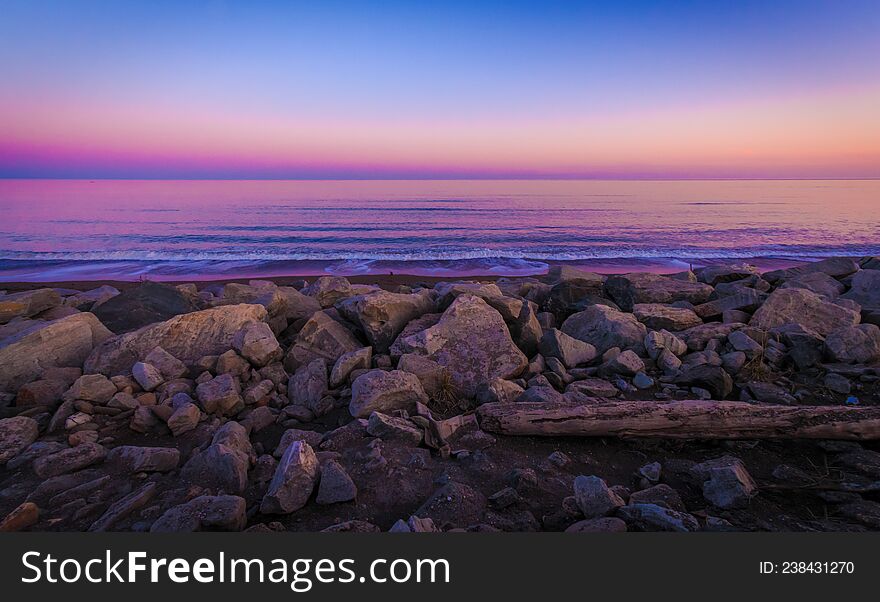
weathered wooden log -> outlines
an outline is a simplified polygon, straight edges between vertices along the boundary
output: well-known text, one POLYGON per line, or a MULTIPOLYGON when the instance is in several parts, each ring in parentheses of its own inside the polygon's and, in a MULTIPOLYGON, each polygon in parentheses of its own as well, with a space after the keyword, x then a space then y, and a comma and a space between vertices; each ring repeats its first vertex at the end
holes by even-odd
POLYGON ((692 400, 663 402, 641 401, 610 401, 597 399, 595 403, 533 402, 515 403, 491 403, 480 406, 476 411, 483 431, 508 435, 549 436, 589 436, 648 437, 682 439, 802 439, 880 440, 880 407, 818 406, 788 406, 725 401, 700 401, 692 400))

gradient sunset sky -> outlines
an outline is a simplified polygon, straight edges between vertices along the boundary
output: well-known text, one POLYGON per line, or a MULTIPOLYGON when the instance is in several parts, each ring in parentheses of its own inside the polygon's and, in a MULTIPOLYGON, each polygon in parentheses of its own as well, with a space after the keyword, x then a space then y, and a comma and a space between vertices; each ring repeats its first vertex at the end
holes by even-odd
POLYGON ((88 1, 0 0, 0 177, 149 178, 434 178, 596 177, 619 178, 847 178, 880 177, 880 4, 877 0, 650 2, 352 2, 88 1))

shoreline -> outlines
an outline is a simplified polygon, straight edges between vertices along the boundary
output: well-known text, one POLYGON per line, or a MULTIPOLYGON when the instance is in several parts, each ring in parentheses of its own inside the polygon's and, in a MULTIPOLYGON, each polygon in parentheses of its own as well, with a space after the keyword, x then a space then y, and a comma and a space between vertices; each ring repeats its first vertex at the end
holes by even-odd
MULTIPOLYGON (((16 291, 32 289, 37 285, 82 290, 107 285, 123 290, 133 287, 145 280, 157 282, 179 283, 192 282, 201 287, 216 284, 254 280, 270 280, 279 285, 285 285, 298 281, 314 279, 321 276, 341 276, 356 284, 373 284, 383 287, 424 283, 430 285, 449 280, 470 279, 493 281, 503 278, 540 278, 546 275, 552 267, 562 265, 586 270, 603 275, 614 275, 636 272, 645 272, 664 275, 715 265, 738 263, 753 265, 760 272, 789 268, 823 259, 818 257, 799 258, 752 257, 732 260, 709 258, 686 260, 671 258, 629 258, 559 261, 546 261, 542 269, 526 272, 480 269, 469 270, 435 269, 419 267, 419 262, 409 262, 385 271, 356 272, 350 273, 343 269, 318 268, 306 269, 301 264, 296 271, 268 271, 255 268, 251 272, 231 273, 163 274, 157 273, 125 278, 117 274, 89 277, 87 273, 71 273, 69 278, 49 279, 6 276, 0 270, 0 290, 16 291)), ((286 262, 297 264, 305 262, 286 262)))

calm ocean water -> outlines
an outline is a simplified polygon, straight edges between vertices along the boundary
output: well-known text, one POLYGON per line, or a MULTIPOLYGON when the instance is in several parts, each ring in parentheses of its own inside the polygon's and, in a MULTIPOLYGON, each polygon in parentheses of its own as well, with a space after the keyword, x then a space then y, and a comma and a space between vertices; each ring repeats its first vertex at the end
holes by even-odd
POLYGON ((355 274, 393 271, 424 274, 477 273, 538 274, 554 261, 588 263, 621 261, 675 266, 722 258, 778 257, 787 258, 880 254, 880 181, 110 181, 0 180, 0 280, 136 279, 143 276, 168 279, 324 273, 355 274))

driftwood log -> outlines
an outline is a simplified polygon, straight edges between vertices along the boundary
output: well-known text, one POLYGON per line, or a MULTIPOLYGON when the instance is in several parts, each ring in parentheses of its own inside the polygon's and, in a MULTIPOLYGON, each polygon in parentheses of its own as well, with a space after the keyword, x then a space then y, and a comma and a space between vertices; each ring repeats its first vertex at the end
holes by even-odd
POLYGON ((491 403, 480 406, 476 411, 483 431, 507 435, 548 436, 591 436, 648 437, 682 439, 797 439, 880 440, 880 407, 818 406, 795 406, 760 404, 729 401, 672 401, 668 402, 610 401, 597 399, 595 403, 578 404, 554 402, 491 403))

